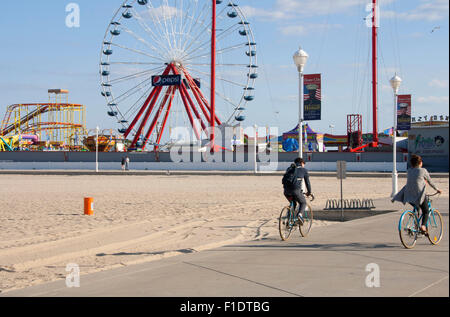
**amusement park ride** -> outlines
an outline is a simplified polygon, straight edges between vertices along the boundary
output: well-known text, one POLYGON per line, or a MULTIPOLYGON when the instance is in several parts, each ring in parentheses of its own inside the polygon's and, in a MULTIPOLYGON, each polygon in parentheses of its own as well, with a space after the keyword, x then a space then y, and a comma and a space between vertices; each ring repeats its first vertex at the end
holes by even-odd
MULTIPOLYGON (((193 133, 193 137, 185 141, 216 151, 221 149, 216 144, 215 128, 237 127, 246 119, 245 112, 247 107, 255 98, 255 82, 258 77, 257 46, 251 27, 242 10, 236 2, 227 0, 199 0, 186 2, 175 0, 125 0, 114 15, 107 28, 102 44, 100 60, 101 95, 106 99, 107 115, 117 121, 119 138, 111 130, 99 136, 100 151, 111 151, 118 143, 123 144, 130 150, 144 150, 150 146, 156 152, 178 140, 177 128, 186 128, 193 133)), ((0 151, 9 151, 16 148, 39 149, 52 147, 67 150, 94 150, 97 137, 90 135, 86 128, 85 107, 81 105, 69 104, 67 100, 68 90, 49 90, 49 102, 41 104, 19 104, 8 107, 0 132, 0 151)), ((345 144, 349 152, 359 152, 367 148, 379 148, 377 117, 378 107, 377 74, 377 1, 373 0, 372 33, 372 87, 373 131, 370 142, 362 132, 362 115, 347 115, 347 136, 324 135, 325 142, 340 147, 345 144)))
POLYGON ((45 148, 79 150, 83 136, 86 135, 85 122, 85 107, 82 105, 68 103, 68 91, 60 89, 49 89, 49 103, 17 104, 8 107, 0 129, 0 151, 12 151, 17 148, 31 150, 37 150, 45 148))
POLYGON ((148 144, 156 151, 160 148, 167 125, 170 133, 166 140, 173 139, 172 133, 173 127, 187 127, 195 134, 191 143, 206 141, 211 150, 215 150, 215 127, 234 126, 245 120, 244 113, 247 103, 254 100, 254 83, 258 76, 256 45, 250 25, 240 7, 235 2, 218 0, 203 0, 183 2, 174 0, 128 0, 120 7, 111 21, 105 35, 101 54, 100 67, 102 94, 106 99, 109 116, 116 118, 123 136, 131 139, 131 148, 145 148, 148 144), (208 91, 210 96, 206 98, 208 91))
MULTIPOLYGON (((86 115, 85 106, 77 104, 72 104, 68 102, 68 90, 58 89, 49 89, 49 103, 23 104, 16 104, 8 107, 0 129, 0 152, 4 151, 27 150, 35 151, 46 150, 85 151, 95 151, 96 147, 96 137, 92 131, 86 129, 86 115)), ((124 141, 111 130, 104 130, 99 134, 98 143, 100 152, 106 152, 117 150, 124 141)))
MULTIPOLYGON (((250 24, 236 2, 217 0, 202 0, 185 3, 173 0, 127 0, 117 11, 107 29, 102 46, 100 67, 102 94, 106 99, 109 116, 116 118, 120 127, 118 131, 131 140, 131 148, 145 148, 149 144, 156 152, 161 145, 164 132, 169 122, 171 133, 173 125, 189 127, 195 135, 193 139, 207 141, 214 151, 214 126, 234 126, 245 120, 244 112, 248 103, 254 100, 255 81, 258 76, 256 44, 250 24), (166 85, 161 84, 162 79, 172 79, 177 76, 178 80, 166 85), (205 98, 206 93, 201 87, 209 89, 210 99, 205 98), (184 123, 179 123, 180 112, 183 116, 184 123)), ((369 142, 367 135, 363 139, 361 115, 348 115, 346 143, 347 151, 359 152, 369 147, 379 148, 378 128, 377 19, 377 0, 372 0, 373 5, 372 26, 372 88, 373 132, 369 142)))

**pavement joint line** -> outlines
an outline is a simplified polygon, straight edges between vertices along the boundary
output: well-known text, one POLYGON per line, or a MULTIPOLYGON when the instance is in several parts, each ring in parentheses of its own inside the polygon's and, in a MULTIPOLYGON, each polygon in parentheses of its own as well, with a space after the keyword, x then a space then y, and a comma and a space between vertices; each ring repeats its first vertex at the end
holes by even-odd
POLYGON ((362 252, 360 251, 338 251, 338 250, 334 252, 337 252, 349 255, 357 256, 375 259, 393 263, 401 264, 428 270, 437 272, 446 273, 448 274, 449 272, 445 270, 434 268, 428 267, 426 266, 413 264, 400 261, 396 261, 394 260, 377 257, 368 255, 359 254, 355 254, 355 252, 362 252))
POLYGON ((448 275, 435 282, 416 292, 408 296, 409 297, 413 297, 426 290, 440 283, 446 279, 450 278, 449 277, 448 275))
POLYGON ((211 271, 224 275, 232 277, 249 282, 255 284, 268 288, 275 290, 292 295, 299 297, 305 297, 305 296, 291 292, 275 287, 258 282, 248 279, 239 276, 224 272, 200 265, 183 261, 183 263, 189 265, 211 271))

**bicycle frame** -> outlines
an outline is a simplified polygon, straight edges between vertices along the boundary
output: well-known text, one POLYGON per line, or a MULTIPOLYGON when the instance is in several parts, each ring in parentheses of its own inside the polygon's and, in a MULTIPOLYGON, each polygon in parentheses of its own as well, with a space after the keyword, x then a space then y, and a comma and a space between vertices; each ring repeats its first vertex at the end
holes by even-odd
POLYGON ((289 209, 290 207, 289 216, 289 224, 290 226, 294 224, 295 223, 294 214, 295 214, 294 201, 290 201, 290 204, 289 209))
MULTIPOLYGON (((416 207, 415 206, 413 210, 408 210, 403 212, 400 219, 402 219, 403 216, 408 213, 413 213, 418 224, 420 225, 421 222, 423 218, 423 213, 419 216, 418 217, 419 209, 416 207)), ((429 215, 428 220, 426 226, 428 227, 429 224, 431 224, 431 220, 433 220, 435 225, 436 223, 435 214, 434 212, 435 208, 432 208, 430 199, 428 202, 428 213, 429 215)), ((398 229, 399 230, 401 230, 401 222, 399 222, 398 229)), ((410 223, 408 223, 408 228, 410 223)))

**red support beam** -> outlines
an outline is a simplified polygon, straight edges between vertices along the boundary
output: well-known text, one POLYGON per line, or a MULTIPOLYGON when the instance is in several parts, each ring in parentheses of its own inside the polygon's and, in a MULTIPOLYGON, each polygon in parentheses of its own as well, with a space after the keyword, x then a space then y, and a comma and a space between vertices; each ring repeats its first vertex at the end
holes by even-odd
POLYGON ((202 98, 199 95, 196 89, 195 89, 197 85, 196 84, 190 76, 188 72, 184 69, 183 68, 183 72, 185 76, 188 81, 189 85, 190 86, 195 98, 201 109, 208 123, 209 122, 211 121, 210 116, 204 105, 202 98))
POLYGON ((144 118, 143 119, 138 130, 134 139, 131 145, 131 147, 137 146, 136 145, 137 143, 147 122, 150 115, 153 110, 162 89, 162 87, 158 87, 157 86, 155 95, 149 107, 148 108, 144 118))
POLYGON ((141 108, 137 115, 132 122, 124 135, 125 139, 126 139, 133 129, 137 122, 140 118, 144 112, 150 102, 153 98, 155 93, 156 93, 156 87, 154 87, 141 108))
POLYGON ((215 115, 216 117, 215 108, 215 74, 216 68, 215 70, 216 64, 216 0, 212 0, 212 19, 211 42, 211 116, 210 120, 211 132, 210 141, 211 147, 211 151, 214 151, 215 139, 215 115))
MULTIPOLYGON (((128 128, 125 134, 124 133, 125 140, 131 132, 138 121, 153 98, 157 91, 157 87, 153 87, 152 91, 149 96, 144 103, 139 112, 128 128)), ((167 75, 169 72, 171 68, 170 65, 168 65, 163 73, 163 75, 167 75)))
MULTIPOLYGON (((200 97, 206 107, 210 113, 210 115, 206 116, 209 118, 209 122, 211 122, 211 116, 212 112, 211 108, 208 103, 208 102, 201 91, 195 83, 194 81, 194 85, 191 85, 191 89, 194 88, 194 90, 200 97)), ((190 75, 187 71, 184 70, 184 75, 190 79, 190 81, 193 81, 192 77, 190 75)), ((216 114, 215 116, 215 120, 218 125, 220 125, 222 124, 216 114)))
MULTIPOLYGON (((202 99, 204 104, 210 113, 210 119, 211 121, 212 112, 211 108, 208 103, 206 99, 199 88, 195 85, 194 89, 195 89, 202 99)), ((220 125, 222 124, 220 120, 216 114, 215 115, 215 120, 218 125, 220 125)))
POLYGON ((372 83, 373 105, 373 145, 377 147, 378 141, 378 128, 377 124, 378 106, 378 90, 377 88, 378 84, 377 61, 377 18, 377 0, 373 0, 373 14, 372 37, 372 83))
MULTIPOLYGON (((194 103, 191 98, 184 83, 182 82, 180 86, 180 94, 182 91, 183 95, 187 98, 188 103, 191 107, 191 108, 195 115, 198 120, 200 121, 202 129, 207 133, 207 128, 202 119, 199 113, 196 108, 194 103)), ((172 69, 175 74, 178 75, 179 73, 175 66, 173 66, 172 69)))
POLYGON ((169 103, 161 129, 159 133, 158 138, 156 143, 159 144, 155 147, 155 151, 158 151, 160 142, 164 131, 165 129, 166 123, 167 123, 171 108, 172 108, 173 100, 175 95, 176 87, 173 87, 170 97, 170 99, 169 103))
POLYGON ((145 148, 146 145, 157 123, 158 119, 161 115, 163 111, 169 97, 171 93, 172 87, 169 87, 167 90, 164 98, 160 105, 159 109, 155 115, 150 127, 147 133, 144 138, 143 148, 145 148))
POLYGON ((190 106, 196 117, 200 122, 202 129, 206 132, 207 132, 207 128, 202 119, 198 111, 195 106, 195 105, 190 96, 184 83, 182 83, 180 90, 182 90, 187 99, 190 106))
POLYGON ((195 125, 193 117, 191 112, 185 95, 183 91, 184 90, 179 89, 182 100, 189 118, 191 125, 198 140, 202 139, 201 138, 199 133, 195 125))

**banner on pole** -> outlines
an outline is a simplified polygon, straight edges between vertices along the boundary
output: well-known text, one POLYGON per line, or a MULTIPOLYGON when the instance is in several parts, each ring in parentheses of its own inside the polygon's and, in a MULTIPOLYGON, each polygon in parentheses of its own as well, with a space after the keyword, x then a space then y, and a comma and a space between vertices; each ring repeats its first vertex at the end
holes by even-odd
POLYGON ((400 95, 398 96, 397 107, 397 130, 410 130, 411 128, 411 117, 412 109, 411 111, 412 106, 411 101, 411 95, 400 95))
POLYGON ((321 120, 321 74, 311 74, 304 76, 304 120, 307 121, 321 120))

